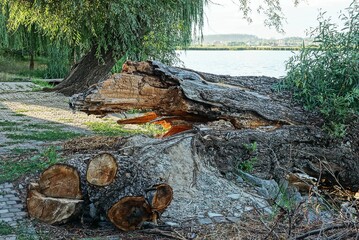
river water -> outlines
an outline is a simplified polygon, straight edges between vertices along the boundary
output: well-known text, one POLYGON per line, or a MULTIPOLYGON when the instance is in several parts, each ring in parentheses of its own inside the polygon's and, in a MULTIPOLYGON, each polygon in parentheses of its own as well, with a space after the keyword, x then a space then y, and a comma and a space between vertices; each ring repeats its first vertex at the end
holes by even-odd
POLYGON ((188 51, 178 51, 179 56, 185 67, 194 70, 216 74, 239 76, 260 76, 281 77, 286 76, 285 63, 289 58, 295 54, 295 52, 289 51, 277 51, 255 50, 227 51, 229 50, 220 51, 222 50, 190 50, 188 51))

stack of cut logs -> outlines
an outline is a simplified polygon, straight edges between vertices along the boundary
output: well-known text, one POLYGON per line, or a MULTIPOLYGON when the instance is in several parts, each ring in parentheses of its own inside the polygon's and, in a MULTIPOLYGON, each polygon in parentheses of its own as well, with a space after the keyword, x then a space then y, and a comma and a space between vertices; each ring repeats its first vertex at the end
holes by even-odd
MULTIPOLYGON (((90 202, 91 196, 88 196, 91 192, 82 190, 81 184, 85 182, 90 187, 99 191, 103 188, 109 187, 112 184, 116 184, 115 180, 118 176, 119 165, 113 155, 108 153, 101 153, 92 158, 87 164, 86 175, 85 174, 86 181, 82 181, 78 170, 73 166, 66 164, 56 164, 43 171, 39 179, 38 183, 30 183, 28 188, 27 203, 28 212, 31 217, 50 224, 57 224, 64 223, 80 215, 86 208, 84 204, 90 202)), ((169 205, 173 197, 173 190, 167 183, 160 183, 143 190, 141 194, 130 196, 121 196, 121 191, 112 194, 120 196, 115 202, 110 204, 106 211, 107 218, 117 227, 125 231, 134 230, 139 227, 146 221, 151 221, 155 222, 169 205)), ((108 205, 107 201, 104 205, 108 205)))

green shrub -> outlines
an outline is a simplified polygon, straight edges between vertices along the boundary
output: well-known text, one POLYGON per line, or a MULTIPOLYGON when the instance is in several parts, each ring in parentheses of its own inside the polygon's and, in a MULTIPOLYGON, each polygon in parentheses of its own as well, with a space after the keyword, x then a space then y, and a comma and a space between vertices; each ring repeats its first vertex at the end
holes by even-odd
POLYGON ((353 2, 340 17, 344 27, 341 29, 329 19, 325 17, 325 13, 320 13, 318 18, 319 24, 311 33, 314 38, 314 42, 318 45, 316 49, 310 48, 303 45, 298 55, 292 57, 287 63, 287 76, 283 82, 283 87, 292 89, 294 94, 294 99, 303 103, 306 109, 311 110, 319 111, 326 121, 325 128, 338 137, 345 135, 345 127, 348 122, 354 116, 358 116, 359 112, 359 5, 355 0, 353 2))

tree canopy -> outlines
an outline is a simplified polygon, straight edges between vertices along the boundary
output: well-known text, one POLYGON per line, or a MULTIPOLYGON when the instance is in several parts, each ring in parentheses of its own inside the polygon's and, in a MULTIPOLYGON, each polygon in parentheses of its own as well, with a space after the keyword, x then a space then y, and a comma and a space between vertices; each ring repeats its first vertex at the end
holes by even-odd
POLYGON ((126 54, 130 57, 137 58, 141 55, 149 55, 166 59, 166 54, 173 54, 175 45, 185 45, 190 42, 193 30, 200 29, 203 23, 203 8, 207 0, 183 0, 179 1, 157 0, 142 1, 138 0, 114 0, 110 1, 90 0, 63 1, 49 0, 26 1, 20 0, 1 0, 3 12, 7 12, 9 29, 14 31, 23 25, 28 26, 34 24, 40 27, 43 33, 55 41, 66 41, 72 46, 80 46, 85 48, 96 45, 100 54, 101 50, 107 51, 112 50, 116 59, 126 54))

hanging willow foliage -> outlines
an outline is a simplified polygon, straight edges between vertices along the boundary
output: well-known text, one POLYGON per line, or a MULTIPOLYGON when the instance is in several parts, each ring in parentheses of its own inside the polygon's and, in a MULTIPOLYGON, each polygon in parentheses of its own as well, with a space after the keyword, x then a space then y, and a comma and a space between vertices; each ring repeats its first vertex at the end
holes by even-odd
POLYGON ((42 0, 34 1, 12 0, 1 0, 0 5, 8 7, 9 11, 8 27, 14 31, 22 25, 28 26, 35 23, 43 32, 53 40, 68 42, 71 46, 98 45, 98 52, 112 50, 116 58, 126 54, 130 57, 136 59, 146 56, 154 56, 164 59, 168 58, 167 54, 173 54, 176 45, 189 45, 193 30, 200 30, 203 24, 203 10, 206 0, 179 0, 175 1, 161 0, 114 0, 110 1, 90 0, 60 1, 42 0))
MULTIPOLYGON (((22 25, 28 26, 35 23, 43 32, 53 40, 65 41, 71 46, 90 47, 96 45, 99 57, 101 52, 111 50, 117 59, 125 55, 134 60, 146 58, 155 58, 169 63, 174 55, 175 46, 185 46, 190 43, 193 33, 200 35, 203 24, 204 6, 213 2, 208 0, 112 0, 105 1, 97 0, 65 0, 61 1, 53 0, 0 0, 0 5, 3 9, 8 8, 9 12, 9 28, 13 30, 22 25)), ((279 0, 265 0, 258 9, 267 15, 266 24, 274 27, 280 31, 283 17, 279 0)), ((250 21, 251 4, 250 0, 235 0, 244 17, 250 21)), ((293 0, 296 4, 298 0, 293 0)))

